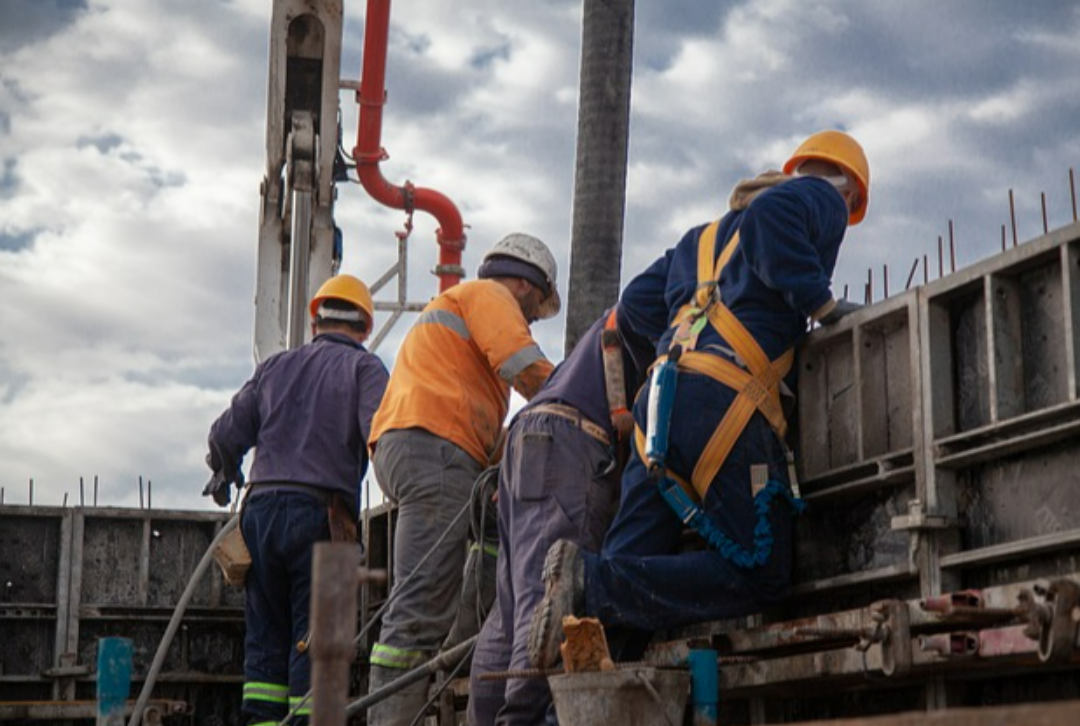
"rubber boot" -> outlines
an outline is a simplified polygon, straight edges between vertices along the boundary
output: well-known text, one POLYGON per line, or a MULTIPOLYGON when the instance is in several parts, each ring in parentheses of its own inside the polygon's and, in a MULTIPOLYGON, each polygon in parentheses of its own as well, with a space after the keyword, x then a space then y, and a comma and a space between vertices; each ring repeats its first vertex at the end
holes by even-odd
POLYGON ((462 591, 456 616, 442 649, 448 650, 480 632, 483 622, 480 616, 489 613, 496 597, 496 571, 497 557, 490 550, 491 544, 482 548, 475 545, 470 548, 464 571, 462 591))
MULTIPOLYGON (((367 726, 410 726, 420 711, 424 709, 429 697, 429 681, 425 679, 414 683, 370 707, 367 716, 367 726)), ((369 676, 369 693, 373 693, 407 674, 408 670, 372 665, 369 676)))

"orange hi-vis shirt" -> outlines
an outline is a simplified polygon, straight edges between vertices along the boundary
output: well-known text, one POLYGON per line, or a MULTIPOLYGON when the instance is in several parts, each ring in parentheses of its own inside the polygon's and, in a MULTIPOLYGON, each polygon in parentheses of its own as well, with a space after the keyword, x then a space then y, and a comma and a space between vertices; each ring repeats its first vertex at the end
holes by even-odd
POLYGON ((418 427, 457 445, 485 467, 494 460, 508 408, 511 385, 529 400, 553 369, 532 336, 517 301, 506 287, 492 280, 475 280, 452 287, 428 304, 407 335, 398 352, 383 400, 373 419, 371 439, 372 446, 385 431, 418 427))

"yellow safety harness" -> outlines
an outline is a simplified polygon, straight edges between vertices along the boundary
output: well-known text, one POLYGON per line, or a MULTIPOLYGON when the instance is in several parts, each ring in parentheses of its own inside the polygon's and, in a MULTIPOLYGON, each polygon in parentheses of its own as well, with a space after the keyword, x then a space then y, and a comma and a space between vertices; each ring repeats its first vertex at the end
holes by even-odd
MULTIPOLYGON (((722 301, 717 291, 721 272, 738 246, 739 234, 737 230, 714 262, 716 239, 719 224, 718 220, 707 226, 699 240, 697 270, 698 286, 693 300, 678 311, 671 326, 676 328, 671 346, 681 346, 683 351, 678 360, 678 371, 703 374, 736 391, 737 396, 709 440, 694 469, 689 483, 669 471, 667 475, 675 480, 686 493, 700 503, 755 411, 761 411, 783 442, 787 428, 787 423, 780 400, 781 381, 791 369, 795 349, 789 349, 771 362, 757 341, 722 301), (711 325, 731 346, 736 358, 745 368, 721 357, 694 350, 699 334, 706 324, 711 325)), ((635 445, 640 456, 646 461, 645 433, 635 425, 635 445)))

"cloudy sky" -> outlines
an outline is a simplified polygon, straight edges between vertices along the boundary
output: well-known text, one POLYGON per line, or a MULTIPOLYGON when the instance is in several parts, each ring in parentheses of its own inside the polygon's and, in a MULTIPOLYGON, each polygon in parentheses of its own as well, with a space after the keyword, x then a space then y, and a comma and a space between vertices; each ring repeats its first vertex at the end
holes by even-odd
MULTIPOLYGON (((139 477, 152 484, 154 507, 203 508, 205 431, 253 369, 252 340, 260 180, 263 176, 270 0, 0 0, 0 484, 7 504, 27 503, 32 478, 35 504, 78 503, 80 476, 88 492, 98 476, 100 504, 139 505, 139 477)), ((1080 5, 1063 0, 1034 2, 810 0, 638 0, 623 279, 627 280, 692 226, 721 214, 736 180, 780 165, 802 138, 821 128, 847 129, 865 145, 874 172, 867 220, 849 233, 834 282, 861 292, 871 268, 880 295, 883 266, 889 265, 891 291, 902 289, 913 261, 927 254, 936 278, 937 241, 954 224, 958 268, 997 252, 1013 188, 1020 241, 1042 234, 1041 193, 1046 195, 1050 229, 1072 222, 1068 169, 1080 165, 1080 5)), ((581 0, 394 0, 382 142, 391 156, 381 167, 388 181, 437 188, 456 202, 469 228, 465 264, 473 272, 485 248, 510 230, 530 231, 551 243, 565 279, 572 193, 581 0)), ((404 214, 375 204, 357 185, 347 185, 340 190, 336 217, 346 236, 344 270, 373 281, 393 263, 404 214)), ((436 291, 433 219, 417 214, 413 236, 410 298, 423 301, 436 291)), ((359 78, 366 2, 347 0, 342 76, 359 78)), ((563 317, 534 329, 550 358, 562 357, 563 317)), ((354 146, 357 110, 352 93, 341 94, 346 149, 354 146)), ((379 351, 388 366, 408 318, 379 351)))

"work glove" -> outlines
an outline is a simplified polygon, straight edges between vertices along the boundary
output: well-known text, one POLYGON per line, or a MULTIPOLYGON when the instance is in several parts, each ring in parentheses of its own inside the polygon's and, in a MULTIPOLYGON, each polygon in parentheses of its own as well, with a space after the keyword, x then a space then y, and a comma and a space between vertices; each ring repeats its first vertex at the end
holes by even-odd
POLYGON ((845 299, 840 299, 832 310, 818 321, 823 325, 831 325, 836 323, 845 316, 857 310, 861 309, 864 305, 845 299))
POLYGON ((231 500, 231 486, 234 482, 239 490, 244 484, 244 476, 239 464, 231 475, 225 473, 225 468, 221 466, 219 461, 211 454, 207 454, 206 463, 213 469, 215 463, 220 467, 214 470, 202 493, 203 496, 211 496, 216 504, 221 507, 227 506, 231 500))

